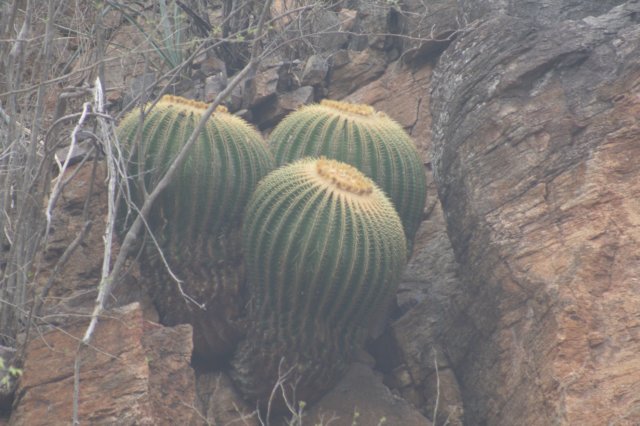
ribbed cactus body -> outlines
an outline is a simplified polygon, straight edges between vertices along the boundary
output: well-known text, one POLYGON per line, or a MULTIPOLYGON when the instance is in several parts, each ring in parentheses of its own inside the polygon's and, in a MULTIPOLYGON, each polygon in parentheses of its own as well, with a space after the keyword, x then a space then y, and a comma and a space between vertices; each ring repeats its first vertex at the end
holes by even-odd
POLYGON ((273 171, 260 183, 247 207, 243 232, 243 241, 251 299, 248 337, 235 355, 233 376, 241 390, 247 397, 265 402, 277 378, 280 360, 284 358, 283 368, 295 366, 295 374, 299 380, 295 396, 308 402, 318 397, 334 383, 355 349, 363 343, 371 319, 394 293, 402 269, 406 260, 406 243, 401 222, 391 202, 373 182, 352 166, 331 159, 305 159, 273 171))
MULTIPOLYGON (((243 273, 239 234, 243 210, 258 181, 273 168, 273 159, 259 133, 240 118, 219 109, 209 120, 169 185, 158 197, 148 218, 149 229, 159 245, 171 269, 183 282, 184 292, 199 302, 207 304, 206 311, 186 302, 179 292, 177 283, 170 277, 151 238, 147 237, 141 259, 144 278, 155 280, 148 284, 163 322, 169 324, 192 322, 195 335, 233 334, 226 323, 229 315, 237 315, 243 273)), ((135 110, 126 116, 118 127, 118 136, 127 159, 128 185, 132 203, 140 209, 144 200, 143 193, 151 193, 197 125, 207 104, 166 95, 146 115, 141 123, 139 110, 135 110)), ((196 351, 222 353, 230 351, 228 344, 211 337, 212 343, 208 348, 199 347, 199 339, 195 339, 196 351)), ((124 231, 135 215, 134 209, 121 209, 121 220, 124 231)))
POLYGON ((382 112, 376 112, 371 106, 328 100, 324 100, 319 104, 305 106, 285 117, 271 133, 269 140, 277 164, 282 165, 307 156, 324 156, 342 161, 355 166, 380 186, 392 200, 402 221, 407 239, 410 247, 422 219, 422 214, 426 198, 426 178, 423 164, 412 140, 400 125, 382 112))

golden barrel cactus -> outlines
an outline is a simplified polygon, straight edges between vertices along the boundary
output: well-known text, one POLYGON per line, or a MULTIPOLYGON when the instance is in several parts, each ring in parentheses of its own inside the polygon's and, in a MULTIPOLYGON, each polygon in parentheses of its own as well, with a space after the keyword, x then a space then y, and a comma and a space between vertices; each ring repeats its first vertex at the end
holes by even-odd
MULTIPOLYGON (((143 278, 158 309, 162 322, 169 325, 187 322, 194 326, 195 354, 205 356, 222 356, 231 351, 238 335, 235 322, 241 313, 243 274, 240 234, 242 212, 259 180, 273 168, 274 161, 259 133, 242 119, 219 108, 208 120, 204 129, 170 184, 158 197, 147 220, 149 233, 145 240, 140 261, 143 278), (181 280, 184 293, 205 306, 204 311, 181 295, 177 282, 169 275, 152 236, 156 241, 172 272, 181 280)), ((141 122, 139 110, 134 110, 123 119, 118 128, 118 137, 123 149, 123 157, 127 159, 128 187, 131 202, 120 210, 121 230, 125 231, 144 200, 144 194, 153 190, 197 125, 208 104, 173 96, 164 96, 141 122)))
POLYGON ((410 252, 415 234, 421 222, 426 198, 426 177, 423 163, 411 138, 398 123, 383 113, 375 111, 371 106, 331 100, 324 100, 317 104, 305 106, 290 114, 275 127, 268 140, 278 165, 282 165, 307 156, 315 157, 324 156, 353 165, 379 185, 391 199, 402 221, 410 252))
POLYGON ((248 284, 251 294, 247 337, 234 356, 232 376, 241 392, 249 399, 265 404, 279 375, 292 368, 291 380, 296 383, 295 396, 307 402, 313 401, 334 385, 356 349, 363 344, 370 322, 395 293, 400 274, 406 261, 406 242, 401 222, 391 202, 373 182, 352 166, 335 160, 307 158, 275 170, 261 181, 247 206, 243 235, 248 284))

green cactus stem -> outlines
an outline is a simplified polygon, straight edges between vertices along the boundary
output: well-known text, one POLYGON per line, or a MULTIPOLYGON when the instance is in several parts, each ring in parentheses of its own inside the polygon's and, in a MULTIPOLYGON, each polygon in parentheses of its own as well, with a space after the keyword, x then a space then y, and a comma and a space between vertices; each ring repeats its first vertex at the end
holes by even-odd
POLYGON ((352 166, 335 160, 307 158, 280 168, 268 175, 258 186, 247 207, 243 232, 243 242, 251 299, 249 314, 249 334, 234 356, 232 375, 240 390, 248 399, 266 403, 279 374, 291 368, 296 385, 295 396, 310 403, 335 384, 354 353, 363 343, 370 323, 394 294, 406 257, 406 242, 401 222, 391 202, 377 185, 352 166))
MULTIPOLYGON (((205 356, 229 353, 238 333, 233 323, 241 311, 243 271, 240 243, 240 229, 243 210, 258 181, 274 167, 273 159, 259 133, 243 120, 220 107, 210 119, 170 184, 157 198, 147 220, 149 234, 145 240, 140 261, 144 281, 146 281, 163 323, 170 325, 187 322, 194 326, 195 353, 205 356), (182 280, 183 292, 205 306, 206 311, 186 301, 180 292, 176 281, 170 275, 151 236, 156 240, 173 273, 182 280)), ((140 111, 136 109, 124 118, 118 128, 118 137, 127 160, 128 184, 131 204, 120 210, 121 230, 125 232, 144 200, 144 194, 153 190, 195 128, 208 105, 174 96, 164 96, 141 120, 140 111)))
POLYGON ((426 179, 424 167, 417 150, 410 137, 399 124, 382 112, 377 112, 371 106, 331 100, 324 100, 317 104, 305 106, 285 117, 276 127, 270 135, 269 144, 273 151, 277 164, 282 165, 307 156, 324 156, 348 163, 356 167, 380 186, 387 194, 394 204, 402 221, 410 253, 415 235, 421 222, 426 198, 426 179))

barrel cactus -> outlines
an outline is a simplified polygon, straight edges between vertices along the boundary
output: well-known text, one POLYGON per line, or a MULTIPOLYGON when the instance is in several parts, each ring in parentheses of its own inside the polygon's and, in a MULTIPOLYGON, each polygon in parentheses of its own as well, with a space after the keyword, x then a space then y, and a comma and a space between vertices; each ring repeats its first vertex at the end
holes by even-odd
POLYGON ((305 106, 287 116, 278 124, 269 137, 269 142, 278 165, 282 165, 306 156, 324 156, 348 163, 356 167, 380 186, 392 200, 403 224, 410 251, 415 234, 420 224, 426 199, 426 178, 423 164, 412 140, 400 125, 384 113, 375 111, 371 106, 331 100, 324 100, 317 104, 305 106))
MULTIPOLYGON (((146 282, 163 323, 170 325, 187 322, 194 326, 194 354, 199 355, 223 355, 230 352, 238 334, 235 322, 241 313, 243 272, 240 238, 241 219, 244 208, 258 181, 274 167, 274 161, 259 133, 243 120, 220 107, 210 119, 170 184, 156 200, 147 221, 149 233, 143 243, 140 260, 142 280, 146 282), (170 275, 156 246, 156 242, 172 272, 182 281, 182 291, 197 302, 205 304, 205 311, 186 300, 181 293, 177 283, 170 275)), ((196 126, 208 104, 173 96, 164 96, 141 122, 139 109, 129 113, 118 126, 118 136, 127 160, 128 188, 131 203, 139 209, 143 205, 143 193, 152 191, 196 126)), ((120 212, 121 231, 126 230, 137 210, 124 208, 120 212)))
POLYGON ((243 234, 248 285, 251 293, 248 317, 248 334, 232 361, 232 377, 243 394, 249 399, 265 404, 278 377, 291 369, 289 378, 296 383, 295 396, 307 402, 313 401, 334 384, 357 348, 363 343, 370 323, 394 294, 406 257, 406 242, 401 222, 392 204, 383 192, 368 178, 352 166, 332 159, 305 158, 271 172, 258 186, 247 206, 243 234))

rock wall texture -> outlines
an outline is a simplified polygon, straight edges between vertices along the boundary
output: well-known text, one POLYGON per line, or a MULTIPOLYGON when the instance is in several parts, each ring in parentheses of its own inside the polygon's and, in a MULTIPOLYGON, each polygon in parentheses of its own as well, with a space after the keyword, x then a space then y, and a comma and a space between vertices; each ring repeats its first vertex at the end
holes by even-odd
POLYGON ((467 319, 457 333, 467 336, 467 352, 453 364, 463 392, 467 424, 507 425, 517 423, 531 425, 566 424, 594 425, 609 424, 629 425, 640 424, 640 197, 640 127, 637 119, 640 108, 640 38, 639 3, 632 0, 600 16, 561 22, 556 25, 504 15, 486 21, 451 45, 439 60, 432 79, 433 150, 434 172, 450 236, 465 287, 472 300, 462 313, 467 319))
MULTIPOLYGON (((317 49, 300 49, 293 58, 279 52, 262 63, 256 75, 238 87, 226 102, 230 109, 256 123, 265 133, 286 114, 301 105, 327 97, 367 103, 395 118, 415 139, 428 173, 427 204, 411 261, 406 268, 389 321, 368 348, 374 360, 364 354, 335 389, 305 413, 302 425, 333 419, 332 425, 353 425, 356 409, 360 414, 357 424, 421 425, 569 425, 640 425, 640 165, 640 2, 617 0, 562 1, 458 0, 383 2, 351 0, 341 9, 317 9, 313 25, 330 25, 335 30, 331 37, 316 37, 317 49)), ((132 260, 129 276, 119 285, 109 307, 134 304, 112 310, 100 324, 95 342, 101 351, 90 352, 81 369, 81 421, 88 423, 149 424, 260 424, 254 409, 242 401, 223 371, 195 371, 190 368, 191 327, 162 327, 148 297, 136 282, 139 273, 132 260)), ((76 318, 91 313, 100 276, 103 251, 101 227, 105 210, 104 166, 99 164, 92 186, 92 165, 84 165, 67 187, 54 213, 54 230, 41 262, 36 291, 51 287, 26 351, 23 376, 8 424, 69 424, 71 409, 71 374, 77 342, 86 324, 76 318), (79 249, 60 270, 52 270, 63 253, 89 220, 93 223, 79 249)), ((194 60, 192 73, 170 89, 177 94, 210 101, 226 86, 234 68, 209 51, 194 60)), ((156 71, 145 73, 140 56, 132 55, 127 63, 109 69, 110 105, 125 105, 156 80, 156 71)), ((123 54, 140 41, 135 29, 124 25, 114 31, 111 49, 123 54)), ((276 11, 304 1, 274 1, 276 11)), ((209 15, 213 22, 222 11, 215 9, 209 15)))
POLYGON ((538 22, 544 25, 551 23, 557 23, 567 20, 579 20, 589 16, 596 16, 606 13, 615 6, 625 3, 625 0, 461 0, 458 5, 467 21, 479 20, 485 20, 489 17, 504 14, 538 22))
MULTIPOLYGON (((121 425, 172 425, 179 418, 187 423, 195 414, 195 375, 189 364, 192 347, 190 325, 167 328, 145 324, 139 304, 132 304, 112 312, 99 323, 92 346, 83 348, 80 357, 78 419, 82 424, 121 425)), ((82 335, 89 321, 81 320, 63 330, 58 329, 47 332, 30 342, 22 379, 17 393, 16 402, 9 424, 30 426, 72 423, 74 378, 74 359, 78 346, 78 337, 82 335)))

